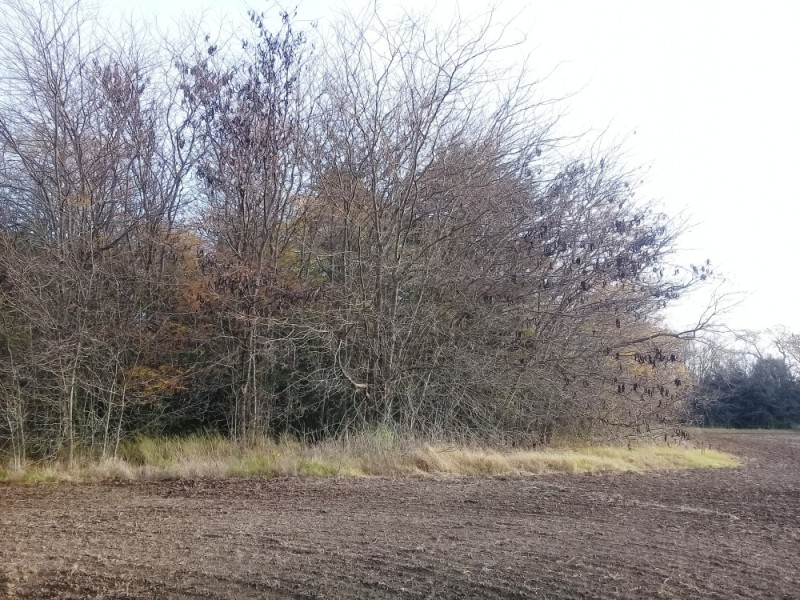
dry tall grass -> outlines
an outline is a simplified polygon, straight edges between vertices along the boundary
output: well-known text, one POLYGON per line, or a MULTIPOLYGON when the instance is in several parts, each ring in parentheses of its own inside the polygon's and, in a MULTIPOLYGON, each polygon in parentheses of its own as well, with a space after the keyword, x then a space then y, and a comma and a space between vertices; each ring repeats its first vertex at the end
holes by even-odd
POLYGON ((0 480, 26 483, 67 480, 88 481, 110 479, 163 479, 221 477, 321 476, 417 476, 434 474, 453 475, 513 475, 610 471, 633 471, 733 467, 741 464, 735 456, 713 450, 650 444, 631 447, 593 447, 523 451, 420 443, 398 436, 389 430, 380 430, 311 445, 286 437, 278 441, 264 440, 255 444, 241 445, 219 435, 200 435, 178 438, 138 438, 123 444, 119 458, 104 461, 84 460, 70 472, 58 463, 35 465, 22 469, 0 468, 0 480))

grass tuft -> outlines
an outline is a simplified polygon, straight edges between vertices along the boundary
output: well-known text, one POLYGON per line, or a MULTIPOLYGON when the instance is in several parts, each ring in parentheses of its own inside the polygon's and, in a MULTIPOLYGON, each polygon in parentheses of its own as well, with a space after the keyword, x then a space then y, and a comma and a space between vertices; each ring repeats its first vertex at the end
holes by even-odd
POLYGON ((240 444, 218 435, 197 435, 179 438, 138 437, 122 445, 119 459, 84 462, 70 472, 57 463, 18 469, 0 468, 0 481, 35 483, 68 480, 86 481, 116 479, 159 479, 170 478, 307 476, 311 477, 388 475, 397 476, 454 475, 484 476, 613 471, 635 471, 735 467, 742 463, 734 456, 713 450, 661 445, 644 445, 632 448, 610 446, 522 451, 474 447, 424 444, 398 435, 388 428, 311 445, 303 444, 286 435, 277 441, 265 439, 253 444, 240 444))

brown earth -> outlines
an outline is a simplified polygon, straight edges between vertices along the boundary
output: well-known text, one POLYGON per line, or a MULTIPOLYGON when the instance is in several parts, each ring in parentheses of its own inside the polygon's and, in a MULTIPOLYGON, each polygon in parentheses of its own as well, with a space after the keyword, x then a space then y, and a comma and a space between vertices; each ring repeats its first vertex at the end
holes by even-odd
POLYGON ((0 485, 0 598, 720 598, 800 598, 800 433, 702 433, 713 446, 748 457, 740 469, 572 476, 421 479, 365 478, 188 481, 143 483, 0 485))

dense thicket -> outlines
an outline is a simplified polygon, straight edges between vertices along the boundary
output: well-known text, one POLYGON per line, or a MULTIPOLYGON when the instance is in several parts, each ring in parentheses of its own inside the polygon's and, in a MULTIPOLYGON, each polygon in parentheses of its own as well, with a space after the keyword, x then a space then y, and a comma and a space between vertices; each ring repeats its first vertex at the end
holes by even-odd
POLYGON ((745 428, 787 428, 800 425, 800 382, 790 369, 784 358, 761 357, 753 362, 734 360, 712 366, 698 381, 696 398, 691 403, 698 418, 706 426, 745 428))
POLYGON ((205 38, 158 46, 137 36, 101 35, 85 11, 54 2, 41 9, 6 2, 9 16, 0 39, 0 450, 17 458, 62 453, 71 460, 78 447, 112 455, 121 438, 134 432, 217 429, 243 439, 284 431, 320 436, 382 423, 424 433, 538 442, 561 430, 585 434, 617 428, 642 432, 672 423, 689 380, 682 367, 682 337, 658 327, 658 311, 707 275, 707 268, 678 269, 667 261, 678 231, 674 223, 634 198, 635 181, 610 154, 567 155, 524 73, 500 70, 492 23, 463 23, 438 31, 408 16, 387 23, 374 15, 345 18, 321 35, 316 51, 285 13, 279 20, 253 14, 245 41, 226 44, 205 38))

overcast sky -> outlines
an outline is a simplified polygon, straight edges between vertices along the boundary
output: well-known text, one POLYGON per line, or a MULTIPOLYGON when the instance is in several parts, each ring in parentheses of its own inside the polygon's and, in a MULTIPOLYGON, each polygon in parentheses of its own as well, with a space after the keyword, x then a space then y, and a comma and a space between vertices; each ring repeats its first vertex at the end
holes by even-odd
MULTIPOLYGON (((708 258, 730 283, 726 289, 749 293, 726 320, 734 328, 762 329, 782 324, 800 332, 796 259, 800 238, 800 100, 800 2, 685 1, 555 0, 528 2, 507 0, 498 6, 498 19, 512 20, 509 36, 527 38, 519 56, 529 52, 537 74, 551 74, 543 83, 543 96, 558 97, 574 93, 562 106, 564 133, 584 131, 605 132, 604 139, 622 141, 631 166, 645 166, 646 180, 640 194, 662 203, 670 214, 685 213, 694 226, 682 241, 683 259, 698 261, 708 258)), ((108 9, 156 18, 163 27, 183 11, 209 7, 212 15, 237 14, 249 5, 260 9, 271 5, 267 2, 234 0, 100 0, 108 9)), ((445 19, 485 11, 489 4, 448 0, 408 0, 404 2, 379 2, 383 10, 395 10, 401 5, 417 11, 434 9, 437 18, 445 19)), ((299 17, 324 20, 338 7, 362 8, 363 2, 300 1, 299 17)), ((671 322, 676 328, 700 314, 706 301, 697 294, 672 313, 671 322)))

